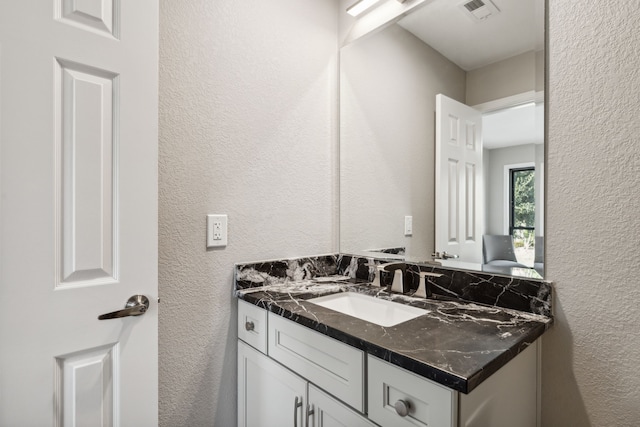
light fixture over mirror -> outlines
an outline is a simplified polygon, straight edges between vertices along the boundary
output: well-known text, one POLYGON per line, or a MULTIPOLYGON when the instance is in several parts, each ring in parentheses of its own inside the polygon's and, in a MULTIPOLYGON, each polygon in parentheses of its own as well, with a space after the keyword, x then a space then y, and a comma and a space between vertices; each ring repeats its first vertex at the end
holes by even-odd
POLYGON ((362 14, 366 11, 370 10, 370 9, 381 0, 360 0, 355 3, 347 8, 347 13, 353 17, 357 17, 362 14))
MULTIPOLYGON (((340 250, 347 253, 370 254, 374 251, 397 254, 413 261, 429 261, 434 252, 462 255, 455 246, 472 239, 477 243, 473 258, 437 260, 445 265, 517 276, 541 277, 543 266, 543 204, 544 138, 543 134, 544 86, 544 0, 491 0, 492 14, 480 20, 471 13, 487 5, 487 1, 473 0, 472 11, 465 5, 471 1, 431 0, 416 1, 402 7, 405 11, 385 21, 380 15, 395 2, 394 12, 399 10, 397 1, 387 0, 371 13, 361 17, 350 33, 360 35, 341 49, 340 105, 340 250), (482 160, 473 174, 462 174, 453 188, 436 187, 436 97, 438 93, 474 109, 482 116, 482 160), (450 246, 436 244, 436 233, 453 225, 439 223, 437 213, 442 207, 436 195, 444 192, 448 204, 452 203, 451 191, 457 191, 460 217, 449 215, 464 226, 450 246), (487 259, 483 246, 483 235, 506 236, 516 256, 513 267, 498 268, 487 259), (365 27, 368 19, 382 23, 377 31, 357 32, 356 26, 365 27), (463 214, 473 204, 474 219, 482 218, 474 228, 463 214), (472 198, 467 190, 474 187, 481 190, 472 198)), ((468 129, 462 121, 456 135, 462 137, 468 129)), ((471 170, 462 162, 455 170, 471 170)))

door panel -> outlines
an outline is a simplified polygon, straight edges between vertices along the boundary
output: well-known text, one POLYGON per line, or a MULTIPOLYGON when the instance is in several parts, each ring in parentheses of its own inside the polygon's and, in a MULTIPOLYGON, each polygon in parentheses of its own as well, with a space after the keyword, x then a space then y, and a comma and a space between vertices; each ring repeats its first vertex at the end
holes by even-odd
POLYGON ((132 2, 92 0, 44 2, 0 2, 0 425, 15 426, 129 425, 157 427, 157 125, 158 3, 154 0, 139 0, 132 2), (138 294, 146 295, 152 303, 144 315, 98 321, 98 315, 123 308, 130 296, 138 294))
POLYGON ((119 38, 118 15, 117 10, 120 0, 58 0, 59 5, 55 9, 56 19, 69 25, 77 26, 78 28, 98 34, 109 37, 119 38))
POLYGON ((482 263, 483 205, 482 168, 482 118, 481 113, 465 105, 440 94, 436 96, 436 247, 436 251, 460 256, 457 262, 482 263))
POLYGON ((56 357, 56 396, 59 401, 56 405, 57 409, 61 410, 58 421, 58 425, 83 426, 109 426, 114 424, 115 402, 117 398, 115 394, 114 378, 119 378, 119 351, 118 344, 113 344, 94 349, 89 349, 72 354, 56 357))
POLYGON ((56 167, 56 179, 58 183, 59 209, 57 254, 60 260, 56 264, 62 268, 58 286, 74 286, 117 282, 118 247, 114 246, 117 236, 117 213, 115 209, 118 198, 114 184, 117 180, 117 143, 114 130, 114 118, 119 116, 119 103, 116 96, 118 74, 56 58, 55 101, 55 122, 59 131, 56 135, 56 151, 60 153, 56 167))

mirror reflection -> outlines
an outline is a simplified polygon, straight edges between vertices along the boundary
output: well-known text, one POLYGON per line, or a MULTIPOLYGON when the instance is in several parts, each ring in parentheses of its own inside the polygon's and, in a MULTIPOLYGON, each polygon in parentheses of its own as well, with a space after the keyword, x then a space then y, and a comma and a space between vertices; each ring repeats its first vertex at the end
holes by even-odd
POLYGON ((340 251, 349 253, 383 252, 418 262, 432 261, 435 256, 442 265, 518 276, 542 277, 544 265, 543 255, 544 105, 543 0, 506 0, 461 2, 437 0, 428 2, 405 17, 341 48, 340 115, 340 251), (465 3, 484 4, 486 8, 469 10, 465 3))

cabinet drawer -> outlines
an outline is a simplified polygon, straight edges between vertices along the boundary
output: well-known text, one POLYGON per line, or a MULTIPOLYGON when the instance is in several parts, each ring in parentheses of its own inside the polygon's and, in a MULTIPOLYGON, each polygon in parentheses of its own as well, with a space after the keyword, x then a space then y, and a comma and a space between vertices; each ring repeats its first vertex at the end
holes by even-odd
POLYGON ((427 426, 432 427, 448 427, 455 426, 457 422, 457 392, 440 385, 375 357, 368 355, 368 417, 379 425, 403 427, 427 426), (395 405, 400 400, 408 405, 408 414, 403 417, 396 412, 395 405))
POLYGON ((267 354, 267 311, 261 308, 242 300, 238 300, 238 338, 262 352, 267 354))
POLYGON ((364 413, 364 352, 283 318, 270 312, 268 318, 269 340, 268 353, 271 357, 336 397, 359 411, 364 413))

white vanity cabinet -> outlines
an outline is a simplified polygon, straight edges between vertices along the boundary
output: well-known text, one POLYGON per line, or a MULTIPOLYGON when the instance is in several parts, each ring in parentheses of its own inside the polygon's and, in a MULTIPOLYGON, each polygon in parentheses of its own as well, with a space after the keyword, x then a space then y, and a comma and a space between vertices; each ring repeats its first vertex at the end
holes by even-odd
POLYGON ((238 427, 376 427, 421 427, 537 427, 538 397, 537 342, 530 346, 468 394, 460 393, 317 332, 239 299, 238 384, 238 427))
POLYGON ((537 343, 534 343, 482 383, 468 394, 461 393, 448 388, 370 355, 368 357, 368 417, 382 426, 405 427, 425 426, 434 427, 536 427, 538 423, 537 384, 537 343))
POLYGON ((267 356, 257 351, 240 340, 238 346, 238 426, 245 427, 375 427, 375 425, 363 416, 267 356))
POLYGON ((238 345, 238 426, 247 427, 269 427, 304 426, 303 421, 307 382, 302 378, 243 342, 239 340, 238 345))
POLYGON ((238 325, 238 427, 376 427, 368 419, 342 402, 348 402, 363 409, 364 403, 364 353, 358 350, 271 313, 243 301, 239 299, 238 325), (317 385, 331 391, 339 400, 321 389, 317 385))

